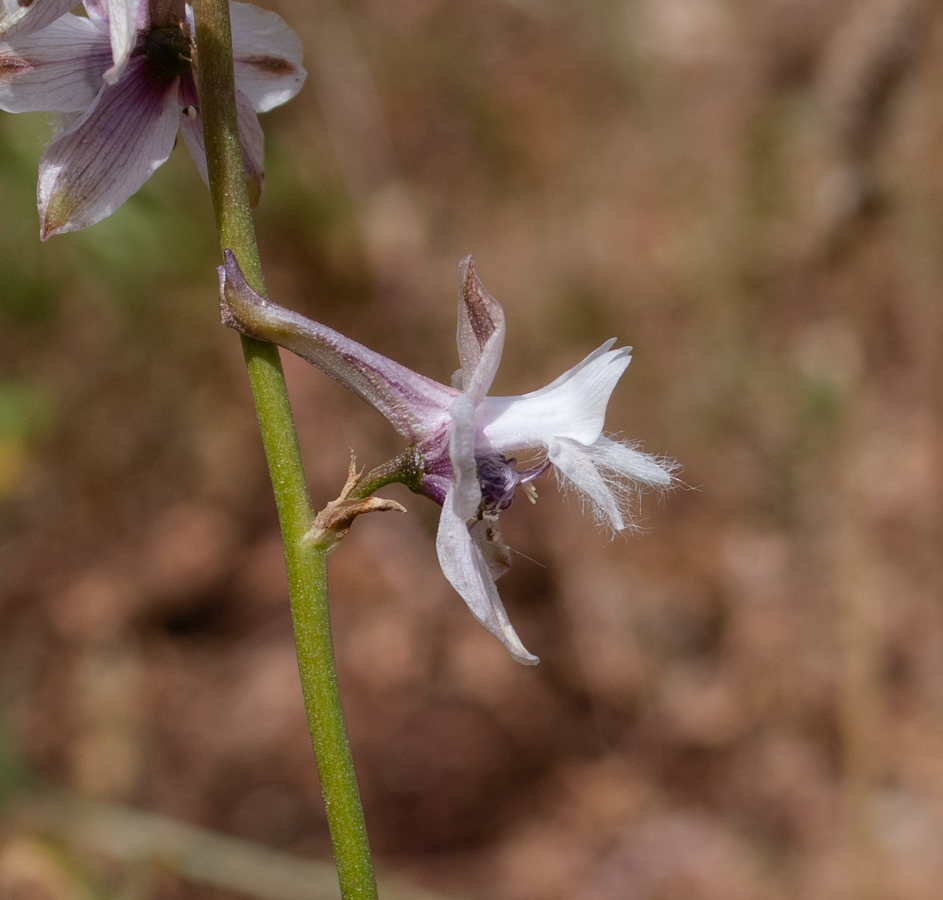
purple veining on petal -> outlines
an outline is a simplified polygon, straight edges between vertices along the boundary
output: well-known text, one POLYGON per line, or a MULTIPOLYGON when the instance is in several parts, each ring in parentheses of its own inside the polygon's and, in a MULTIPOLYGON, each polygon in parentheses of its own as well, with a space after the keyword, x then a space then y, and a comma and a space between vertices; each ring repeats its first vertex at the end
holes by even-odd
POLYGON ((9 37, 16 35, 21 37, 39 31, 69 12, 75 4, 74 0, 33 0, 33 2, 12 4, 0 3, 0 36, 9 37))
MULTIPOLYGON (((192 12, 182 0, 84 0, 87 18, 67 14, 75 0, 0 0, 0 34, 10 39, 0 42, 0 108, 13 112, 72 112, 67 129, 48 147, 41 161, 37 192, 43 237, 84 228, 111 214, 146 181, 171 152, 180 128, 204 178, 206 171, 198 98, 193 79, 192 12)), ((277 14, 243 4, 232 4, 234 39, 247 54, 236 74, 239 134, 251 202, 259 202, 264 182, 263 133, 256 114, 288 101, 300 88, 304 80, 299 39, 277 14)))
POLYGON ((102 86, 102 73, 110 63, 111 57, 107 36, 90 21, 67 14, 35 34, 19 35, 0 45, 0 108, 10 112, 48 111, 53 112, 80 112, 86 110, 95 100, 102 86))
POLYGON ((144 59, 132 59, 120 83, 104 87, 94 105, 48 148, 41 161, 38 194, 44 240, 54 234, 86 227, 110 215, 144 184, 156 168, 164 162, 172 150, 178 127, 177 84, 157 85, 147 76, 144 59))

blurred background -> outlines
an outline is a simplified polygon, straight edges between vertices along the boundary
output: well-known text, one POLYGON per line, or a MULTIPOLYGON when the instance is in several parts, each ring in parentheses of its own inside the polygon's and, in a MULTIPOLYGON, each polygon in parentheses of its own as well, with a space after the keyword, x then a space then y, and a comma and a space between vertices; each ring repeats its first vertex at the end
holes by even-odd
MULTIPOLYGON (((541 666, 519 667, 473 619, 436 566, 434 503, 390 487, 409 515, 364 517, 331 558, 332 603, 341 686, 377 865, 404 893, 481 900, 875 900, 940 898, 943 881, 943 461, 943 9, 928 0, 363 0, 272 1, 304 43, 309 80, 294 102, 265 116, 268 180, 256 220, 271 296, 442 382, 455 370, 456 265, 468 252, 508 316, 508 336, 495 392, 522 393, 544 385, 612 335, 636 351, 608 409, 607 427, 681 463, 684 488, 641 498, 638 534, 610 539, 545 477, 536 507, 520 499, 501 520, 516 563, 499 585, 512 619, 541 666)), ((208 194, 182 148, 118 214, 86 231, 38 242, 36 166, 51 129, 46 118, 4 115, 0 119, 0 840, 2 898, 318 898, 306 860, 329 861, 330 848, 297 677, 279 535, 238 339, 219 325, 214 268, 219 258, 208 194)), ((351 450, 368 467, 394 456, 403 444, 382 417, 304 363, 284 358, 313 495, 319 507, 341 490, 351 450)))

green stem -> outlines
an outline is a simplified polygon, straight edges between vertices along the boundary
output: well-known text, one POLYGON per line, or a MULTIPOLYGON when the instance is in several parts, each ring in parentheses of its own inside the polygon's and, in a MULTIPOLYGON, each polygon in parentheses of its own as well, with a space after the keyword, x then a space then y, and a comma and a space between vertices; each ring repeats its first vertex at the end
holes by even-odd
MULTIPOLYGON (((320 776, 342 895, 345 900, 375 900, 377 895, 363 813, 338 690, 329 615, 325 552, 304 545, 302 540, 314 517, 277 346, 242 336, 242 343, 275 496, 284 545, 296 644, 303 695, 320 776)), ((238 134, 228 0, 195 0, 199 90, 211 190, 222 249, 233 249, 251 287, 264 296, 264 281, 254 232, 238 134)))

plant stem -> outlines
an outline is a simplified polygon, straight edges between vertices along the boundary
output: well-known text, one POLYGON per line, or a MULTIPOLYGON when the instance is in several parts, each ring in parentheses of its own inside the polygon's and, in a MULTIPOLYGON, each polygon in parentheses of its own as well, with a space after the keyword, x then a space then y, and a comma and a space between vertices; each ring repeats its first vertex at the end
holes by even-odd
MULTIPOLYGON (((334 849, 342 895, 345 900, 375 900, 377 895, 363 813, 338 690, 331 633, 326 572, 326 553, 301 542, 314 517, 277 346, 242 336, 242 343, 277 506, 284 546, 301 683, 334 849)), ((228 0, 195 0, 198 76, 209 177, 221 248, 233 250, 251 287, 264 296, 264 282, 251 214, 238 134, 231 35, 228 0)))

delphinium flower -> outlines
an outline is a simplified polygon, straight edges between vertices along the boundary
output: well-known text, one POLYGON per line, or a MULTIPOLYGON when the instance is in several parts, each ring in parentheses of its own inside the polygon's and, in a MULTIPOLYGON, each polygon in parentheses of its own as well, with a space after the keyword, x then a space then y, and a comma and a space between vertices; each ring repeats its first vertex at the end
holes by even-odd
MULTIPOLYGON (((40 160, 38 194, 42 238, 87 227, 111 214, 139 189, 170 154, 180 131, 204 179, 208 180, 199 100, 194 75, 196 60, 191 10, 179 0, 164 5, 142 2, 127 63, 112 84, 102 80, 113 60, 109 30, 111 13, 117 0, 84 0, 88 18, 62 14, 44 28, 0 42, 0 108, 10 112, 52 111, 73 119, 47 149, 40 160)), ((231 10, 239 132, 251 198, 257 203, 263 188, 263 134, 256 115, 284 103, 298 92, 305 78, 298 38, 278 15, 247 4, 230 3, 231 10)), ((55 0, 33 0, 38 4, 55 0)))
POLYGON ((364 347, 329 328, 265 300, 250 288, 230 251, 219 271, 223 322, 251 336, 279 344, 307 360, 375 407, 414 448, 419 470, 410 486, 442 505, 436 548, 442 571, 480 623, 496 635, 519 662, 533 664, 538 658, 527 651, 510 623, 493 582, 510 566, 510 555, 498 529, 498 514, 512 503, 518 487, 534 496, 532 481, 552 467, 562 485, 575 487, 600 519, 617 532, 631 526, 628 505, 643 486, 662 488, 672 485, 672 464, 605 435, 602 428, 610 395, 630 361, 630 347, 613 349, 615 338, 605 343, 573 368, 542 389, 521 396, 487 397, 501 357, 505 334, 504 311, 478 280, 471 257, 460 263, 458 345, 461 367, 450 386, 440 384, 364 347), (531 461, 522 468, 517 465, 517 454, 527 454, 531 461))

